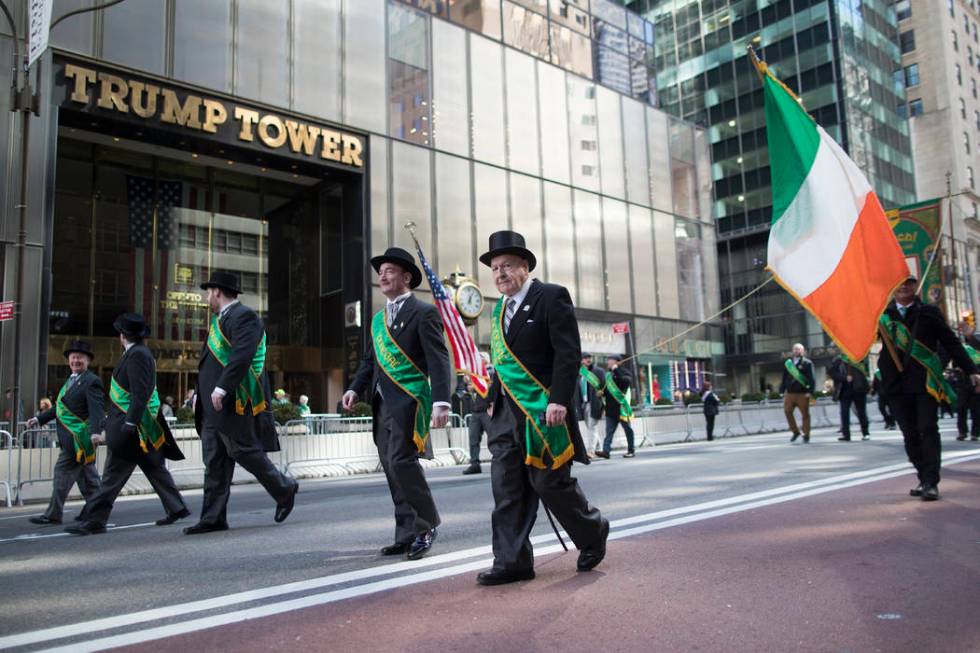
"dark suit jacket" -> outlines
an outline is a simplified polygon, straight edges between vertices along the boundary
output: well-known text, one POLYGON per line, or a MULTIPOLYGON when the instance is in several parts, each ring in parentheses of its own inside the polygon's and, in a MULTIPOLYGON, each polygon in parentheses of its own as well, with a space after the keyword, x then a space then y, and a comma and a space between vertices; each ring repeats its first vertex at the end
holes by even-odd
MULTIPOLYGON (((632 382, 632 374, 628 369, 620 364, 615 370, 606 373, 611 373, 613 381, 616 385, 624 394, 631 388, 632 382)), ((620 414, 620 406, 608 389, 604 389, 606 404, 606 416, 612 418, 618 419, 620 414)))
MULTIPOLYGON (((102 431, 105 419, 104 402, 105 393, 103 384, 96 374, 90 370, 86 370, 67 391, 63 399, 65 406, 81 419, 88 421, 90 433, 98 433, 102 431)), ((74 439, 71 433, 59 421, 57 428, 59 446, 66 451, 74 451, 74 439)), ((51 409, 37 415, 38 422, 43 425, 56 418, 56 402, 51 409)))
MULTIPOLYGON (((604 410, 603 397, 600 393, 605 393, 604 389, 598 391, 586 382, 586 387, 587 393, 585 398, 582 397, 581 386, 581 374, 576 381, 574 402, 576 415, 577 419, 584 420, 584 405, 585 401, 589 401, 589 413, 592 418, 597 420, 602 418, 604 410)), ((590 369, 597 377, 600 383, 600 388, 604 387, 605 379, 605 371, 594 364, 590 369)))
MULTIPOLYGON (((390 329, 392 337, 409 358, 429 377, 432 393, 432 401, 449 403, 454 377, 452 373, 442 322, 437 307, 420 301, 413 294, 403 302, 390 329)), ((410 440, 414 431, 415 401, 387 377, 375 360, 373 342, 368 342, 361 362, 349 388, 363 398, 370 392, 373 414, 377 416, 380 411, 380 401, 384 401, 387 412, 392 416, 394 428, 410 440), (380 396, 373 390, 380 385, 381 391, 380 396)), ((373 420, 375 438, 381 425, 379 420, 373 420)), ((432 457, 430 444, 427 456, 432 457)))
MULTIPOLYGON (((909 307, 903 319, 894 302, 886 308, 886 312, 892 320, 904 322, 915 338, 940 355, 944 365, 947 357, 951 357, 957 366, 968 374, 977 373, 977 369, 955 334, 947 324, 940 310, 935 306, 921 303, 917 298, 909 307)), ((881 390, 884 395, 889 396, 901 394, 925 394, 926 372, 925 368, 900 352, 897 353, 903 365, 904 372, 900 373, 886 346, 882 351, 879 360, 879 367, 882 377, 881 390)))
POLYGON ((834 394, 835 399, 854 397, 861 394, 867 394, 870 389, 869 380, 859 368, 849 364, 842 357, 837 357, 833 362, 830 368, 830 375, 835 385, 834 394), (852 377, 852 381, 847 381, 848 374, 852 377))
MULTIPOLYGON (((134 344, 122 355, 113 372, 113 378, 130 393, 130 406, 126 414, 110 400, 106 428, 106 444, 114 454, 128 460, 136 461, 144 454, 139 444, 139 436, 135 433, 126 434, 123 427, 127 423, 138 425, 144 413, 156 383, 155 362, 151 352, 144 344, 134 344)), ((156 420, 163 428, 166 443, 160 448, 164 456, 172 460, 182 460, 184 457, 177 445, 162 414, 158 412, 156 420)))
POLYGON ((716 416, 719 412, 720 400, 714 392, 715 391, 710 391, 703 399, 703 414, 706 416, 716 416))
MULTIPOLYGON (((525 366, 550 392, 549 401, 568 408, 566 421, 575 451, 574 459, 587 465, 590 461, 579 431, 573 403, 581 359, 581 346, 577 322, 569 293, 564 287, 534 279, 523 303, 517 309, 505 338, 509 347, 525 366)), ((517 433, 522 437, 525 430, 525 416, 511 399, 502 397, 499 378, 495 377, 492 393, 494 406, 493 423, 499 426, 507 417, 502 409, 505 400, 516 422, 517 433)))
MULTIPOLYGON (((200 358, 197 385, 197 401, 195 407, 195 421, 198 432, 202 432, 205 419, 217 429, 234 439, 240 437, 243 443, 251 443, 256 435, 261 440, 266 450, 276 450, 279 446, 271 447, 263 436, 260 420, 267 420, 264 414, 254 418, 248 408, 243 415, 237 415, 235 408, 235 393, 248 371, 264 332, 263 322, 254 310, 240 303, 236 303, 227 310, 220 322, 221 330, 232 346, 228 366, 223 366, 211 353, 205 340, 200 358), (211 401, 211 394, 217 386, 226 391, 220 412, 215 410, 211 401)), ((263 378, 266 404, 270 403, 272 398, 267 378, 263 378)))
POLYGON ((811 393, 815 391, 816 387, 812 361, 806 357, 802 357, 796 365, 797 368, 810 385, 810 388, 805 387, 790 375, 789 371, 784 368, 780 388, 780 393, 811 393))

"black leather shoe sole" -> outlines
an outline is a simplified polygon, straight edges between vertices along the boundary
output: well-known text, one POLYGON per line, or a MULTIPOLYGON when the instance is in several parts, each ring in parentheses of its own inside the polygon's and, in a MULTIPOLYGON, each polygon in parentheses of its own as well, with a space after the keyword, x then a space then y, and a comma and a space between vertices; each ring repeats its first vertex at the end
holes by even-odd
POLYGON ((183 529, 183 533, 189 535, 200 534, 212 532, 226 531, 229 528, 227 523, 203 523, 199 522, 199 523, 183 529))
POLYGON ((64 529, 67 533, 78 536, 84 536, 98 534, 102 534, 106 532, 106 526, 99 524, 84 523, 77 526, 69 526, 64 529))
POLYGON ((535 573, 533 569, 528 570, 516 571, 499 571, 493 570, 479 573, 477 577, 478 584, 485 586, 493 586, 506 584, 516 582, 531 580, 535 579, 535 573))
POLYGON ((396 543, 391 545, 383 547, 380 551, 380 555, 385 556, 402 555, 408 552, 411 543, 396 543))
POLYGON ((166 517, 159 519, 154 523, 158 526, 163 526, 170 525, 181 519, 188 517, 192 513, 186 508, 178 512, 168 515, 166 517))
POLYGON ((277 507, 274 516, 274 520, 277 524, 283 522, 289 515, 293 509, 295 504, 295 498, 298 491, 298 481, 294 485, 292 494, 286 503, 277 507))
POLYGON ((921 496, 922 494, 923 489, 921 483, 920 485, 912 489, 910 489, 909 494, 910 496, 917 497, 921 496))

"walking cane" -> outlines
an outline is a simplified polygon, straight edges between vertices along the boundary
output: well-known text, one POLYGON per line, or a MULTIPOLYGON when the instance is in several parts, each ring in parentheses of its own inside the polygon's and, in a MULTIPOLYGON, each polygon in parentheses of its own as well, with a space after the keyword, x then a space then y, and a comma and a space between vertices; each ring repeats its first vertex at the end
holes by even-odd
POLYGON ((542 501, 542 506, 555 533, 558 540, 566 553, 569 550, 562 537, 555 523, 550 511, 542 501))

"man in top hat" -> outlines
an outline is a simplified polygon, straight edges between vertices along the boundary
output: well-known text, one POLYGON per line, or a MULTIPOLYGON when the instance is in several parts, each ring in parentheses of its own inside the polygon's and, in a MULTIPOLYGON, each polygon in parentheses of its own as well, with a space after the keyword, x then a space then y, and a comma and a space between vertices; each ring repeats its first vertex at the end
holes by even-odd
POLYGON ((879 332, 885 345, 878 362, 881 373, 881 390, 886 397, 903 435, 907 456, 916 469, 919 484, 909 492, 927 502, 939 499, 938 484, 940 480, 941 451, 938 417, 939 402, 955 403, 957 397, 942 373, 945 363, 936 352, 940 346, 969 379, 969 388, 962 391, 976 392, 980 383, 980 373, 956 335, 946 322, 938 307, 920 302, 917 296, 917 278, 911 275, 894 292, 894 301, 887 307, 880 320, 879 332))
POLYGON ((442 322, 436 307, 417 300, 411 291, 421 283, 423 275, 409 251, 393 246, 382 255, 373 257, 370 262, 377 273, 380 289, 387 299, 386 306, 372 318, 371 339, 360 365, 342 401, 344 409, 350 410, 358 397, 370 392, 373 417, 372 430, 395 508, 395 543, 381 549, 381 555, 403 555, 412 560, 423 557, 431 548, 441 520, 417 457, 432 458, 432 446, 429 440, 430 416, 432 427, 442 428, 448 422, 452 377, 442 322))
POLYGON ((53 407, 27 421, 27 428, 35 428, 57 418, 57 433, 60 452, 54 468, 52 495, 47 510, 40 516, 31 517, 29 521, 36 524, 57 524, 62 522, 64 503, 72 487, 76 482, 86 502, 95 495, 100 485, 99 477, 95 464, 95 447, 99 440, 104 419, 103 401, 104 387, 97 375, 87 368, 95 358, 90 343, 76 339, 64 351, 71 373, 59 392, 53 407))
POLYGON ((602 455, 600 435, 597 427, 604 414, 605 406, 604 388, 605 384, 605 372, 599 367, 594 365, 592 354, 583 352, 575 396, 576 417, 579 421, 583 421, 586 429, 585 438, 586 453, 591 457, 594 451, 596 455, 602 455))
POLYGON ((126 312, 118 317, 113 324, 125 351, 114 369, 109 395, 110 403, 105 429, 108 452, 99 491, 87 501, 80 515, 80 524, 66 528, 67 532, 76 535, 103 534, 114 502, 137 466, 141 469, 163 504, 166 515, 157 521, 157 525, 168 525, 190 514, 170 473, 166 468, 164 458, 180 461, 184 458, 172 436, 162 412, 156 385, 155 361, 144 341, 149 332, 143 316, 126 312))
POLYGON ((497 231, 489 237, 489 250, 480 257, 481 263, 490 267, 500 296, 491 321, 491 357, 497 375, 492 388, 492 419, 488 445, 492 455, 492 487, 495 503, 492 518, 494 566, 476 577, 481 585, 496 585, 535 578, 530 534, 537 515, 539 499, 557 518, 580 551, 577 563, 578 571, 589 571, 601 562, 605 554, 610 523, 589 502, 570 472, 573 459, 588 465, 588 453, 582 441, 572 407, 581 358, 580 336, 570 296, 566 288, 528 278, 536 265, 535 255, 526 248, 523 235, 512 231, 497 231))
POLYGON ((195 423, 202 442, 202 454, 205 467, 204 496, 200 522, 184 529, 185 535, 227 530, 227 505, 236 462, 257 479, 276 502, 274 521, 283 522, 293 509, 298 483, 280 472, 267 457, 266 450, 275 450, 278 442, 265 442, 263 436, 270 388, 265 371, 266 339, 263 322, 256 312, 239 301, 240 290, 236 275, 215 270, 201 288, 207 291, 207 301, 212 314, 210 329, 200 357, 195 408, 195 423))
POLYGON ((606 427, 605 438, 602 451, 597 454, 601 457, 608 459, 610 455, 613 438, 618 427, 622 425, 627 441, 627 451, 623 458, 631 458, 635 456, 634 432, 631 425, 633 414, 630 402, 630 391, 632 384, 632 376, 628 369, 621 364, 622 356, 618 354, 612 354, 607 357, 607 372, 605 377, 604 390, 606 410, 606 427))

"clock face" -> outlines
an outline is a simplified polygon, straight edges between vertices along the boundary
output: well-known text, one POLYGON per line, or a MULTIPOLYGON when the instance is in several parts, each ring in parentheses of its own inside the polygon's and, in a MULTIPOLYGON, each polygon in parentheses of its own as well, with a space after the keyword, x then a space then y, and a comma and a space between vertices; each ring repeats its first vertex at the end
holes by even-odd
POLYGON ((471 319, 478 317, 483 308, 483 298, 480 289, 476 286, 470 283, 465 283, 456 290, 456 304, 458 309, 463 317, 471 319))

